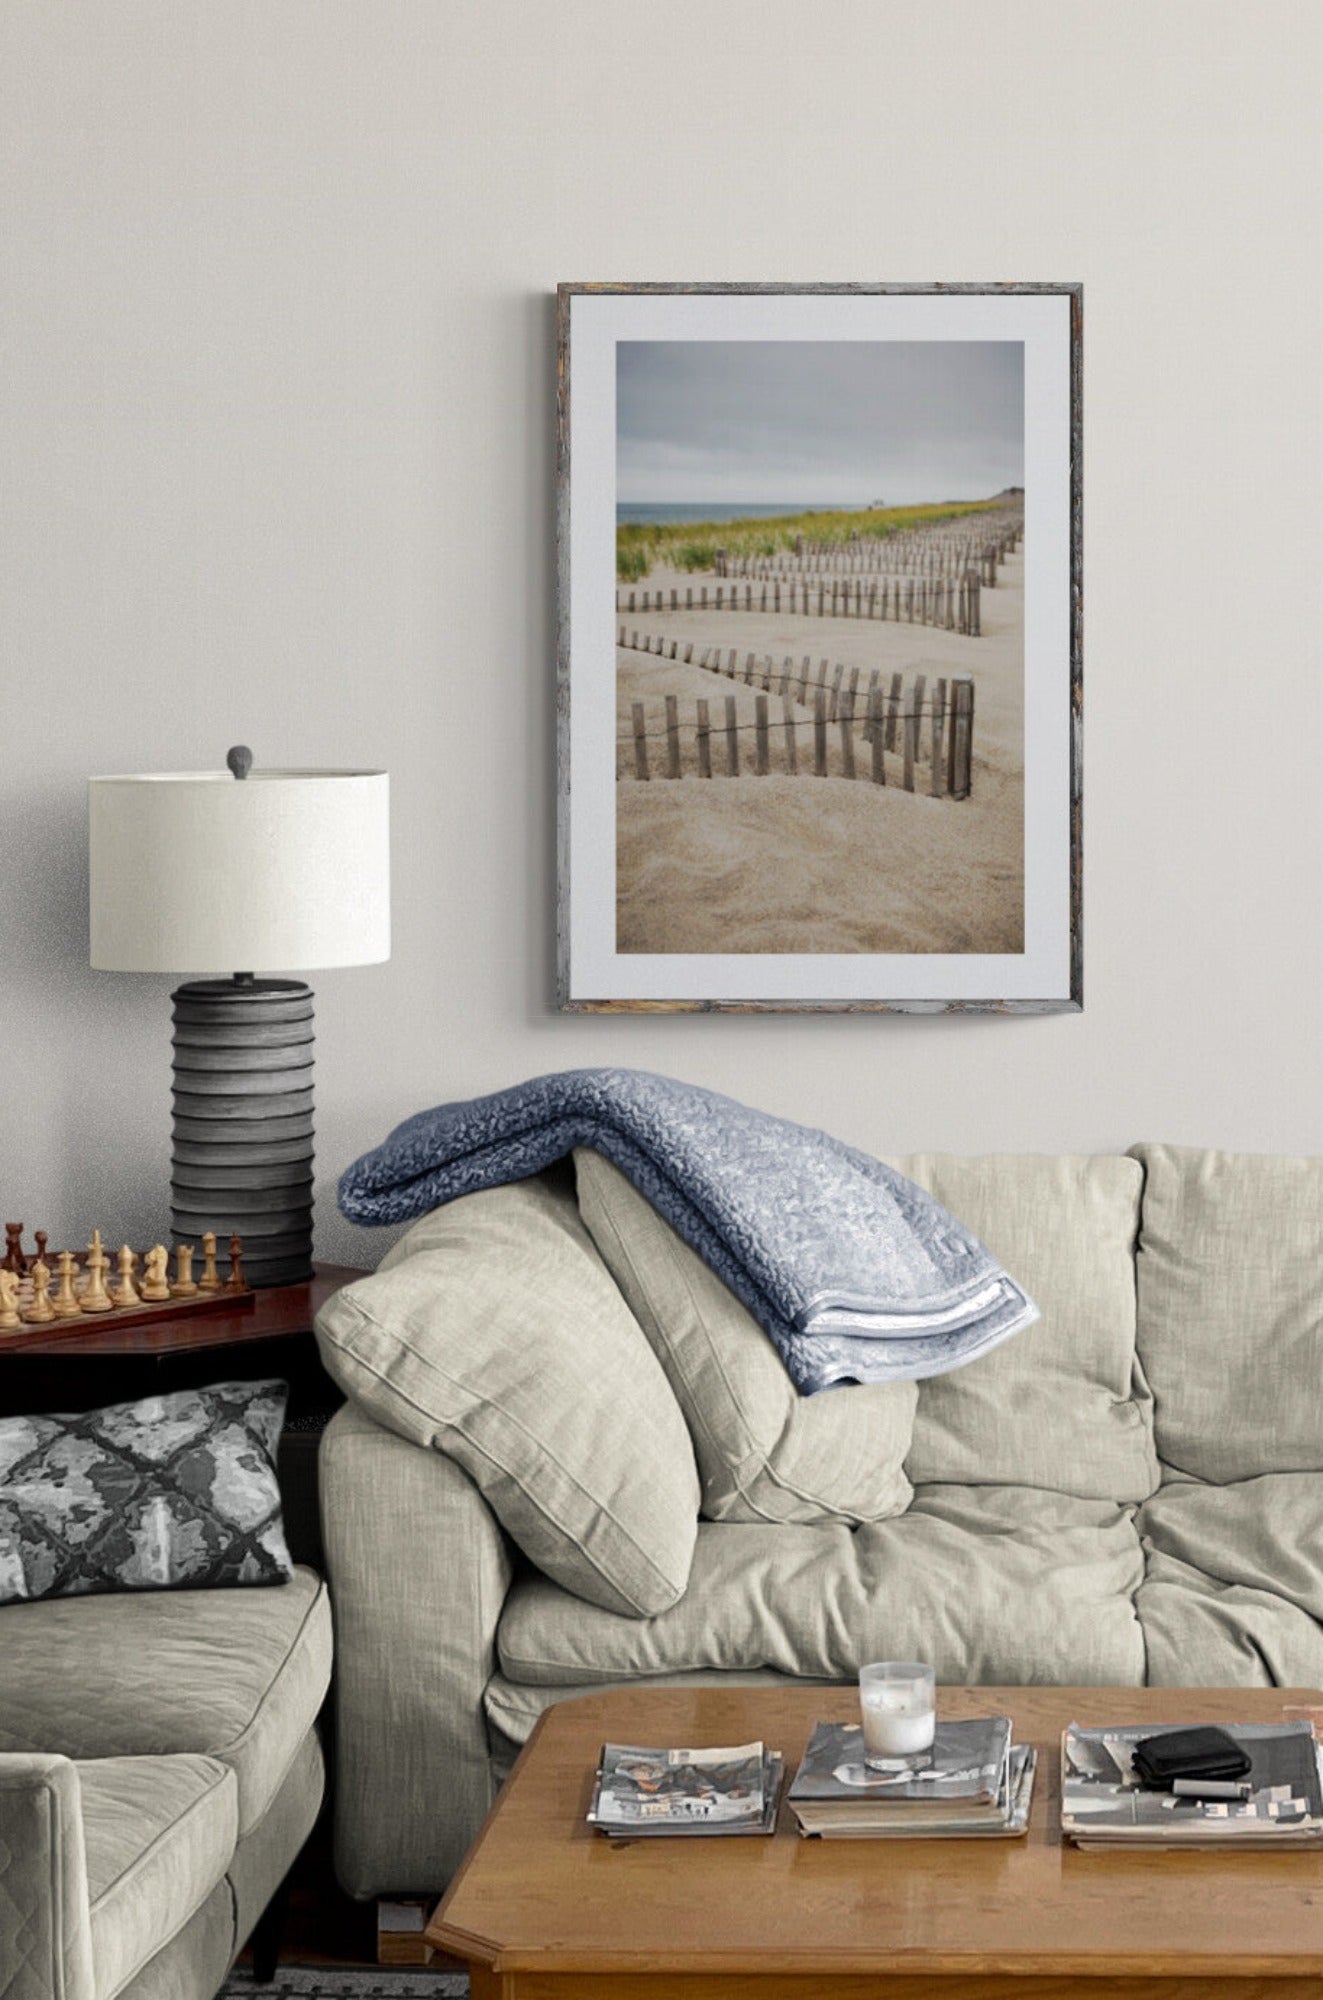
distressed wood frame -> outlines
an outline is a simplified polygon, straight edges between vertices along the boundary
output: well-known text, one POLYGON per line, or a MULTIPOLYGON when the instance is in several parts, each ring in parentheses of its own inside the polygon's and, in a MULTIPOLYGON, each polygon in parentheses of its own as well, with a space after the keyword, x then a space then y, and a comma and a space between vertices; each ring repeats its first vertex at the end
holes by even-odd
POLYGON ((1032 1015, 1083 1010, 1082 874, 1083 870, 1082 782, 1083 768, 1082 406, 1083 286, 1078 283, 919 283, 911 284, 615 283, 561 283, 557 289, 557 560, 558 594, 557 692, 557 998, 560 1011, 578 1013, 672 1014, 677 1013, 954 1013, 1032 1015), (570 616, 571 392, 570 306, 575 295, 911 295, 1052 296, 1070 299, 1070 508, 1069 997, 1033 998, 832 1000, 572 998, 570 991, 570 680, 571 646, 570 616))

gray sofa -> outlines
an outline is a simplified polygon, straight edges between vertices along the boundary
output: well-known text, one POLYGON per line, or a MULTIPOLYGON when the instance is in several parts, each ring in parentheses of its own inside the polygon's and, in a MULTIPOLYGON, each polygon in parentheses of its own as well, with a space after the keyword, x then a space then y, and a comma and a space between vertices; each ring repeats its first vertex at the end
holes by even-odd
POLYGON ((323 1795, 323 1763, 314 1724, 331 1675, 331 1627, 326 1588, 311 1571, 299 1568, 289 1584, 274 1587, 82 1597, 7 1606, 0 1612, 0 1996, 19 2000, 211 2000, 312 1828, 323 1795))
POLYGON ((352 1894, 438 1890, 455 1869, 512 1758, 545 1706, 595 1687, 719 1679, 841 1681, 869 1657, 927 1657, 945 1683, 1323 1684, 1323 1163, 1143 1147, 1125 1156, 896 1160, 982 1237, 1042 1307, 1039 1324, 959 1372, 925 1383, 793 1397, 765 1339, 712 1276, 597 1155, 578 1156, 578 1190, 549 1178, 457 1202, 418 1223, 374 1275, 337 1296, 318 1323, 324 1358, 351 1398, 322 1440, 323 1529, 337 1621, 337 1868, 352 1894), (675 1459, 678 1409, 693 1481, 675 1459), (641 1510, 622 1437, 643 1479, 641 1510))

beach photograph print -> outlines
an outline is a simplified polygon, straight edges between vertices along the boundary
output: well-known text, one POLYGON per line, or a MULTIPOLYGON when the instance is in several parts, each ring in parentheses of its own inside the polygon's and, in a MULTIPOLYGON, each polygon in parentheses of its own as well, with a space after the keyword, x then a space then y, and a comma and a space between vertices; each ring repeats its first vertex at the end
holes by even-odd
POLYGON ((599 580, 615 597, 615 952, 622 956, 1013 955, 1025 952, 1025 344, 1018 339, 619 339, 615 344, 615 576, 599 580))

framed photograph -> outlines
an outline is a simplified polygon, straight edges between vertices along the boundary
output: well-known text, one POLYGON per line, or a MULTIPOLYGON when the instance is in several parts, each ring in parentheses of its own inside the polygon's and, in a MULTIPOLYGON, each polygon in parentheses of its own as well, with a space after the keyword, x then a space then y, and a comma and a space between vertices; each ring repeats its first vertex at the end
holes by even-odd
POLYGON ((999 285, 562 285, 559 290, 559 1002, 569 1011, 1070 1011, 1082 1007, 1081 286, 1007 282, 999 285))

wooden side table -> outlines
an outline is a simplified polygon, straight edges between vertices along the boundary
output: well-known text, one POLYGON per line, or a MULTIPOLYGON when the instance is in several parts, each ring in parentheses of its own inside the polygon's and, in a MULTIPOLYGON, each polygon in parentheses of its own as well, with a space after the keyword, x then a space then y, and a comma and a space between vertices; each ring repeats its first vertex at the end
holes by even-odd
POLYGON ((316 1453, 321 1431, 344 1397, 322 1367, 311 1328, 322 1303, 342 1286, 369 1274, 360 1268, 318 1264, 310 1281, 256 1292, 250 1310, 222 1311, 141 1325, 89 1324, 59 1338, 31 1342, 7 1352, 0 1335, 0 1415, 73 1412, 226 1380, 284 1379, 291 1388, 279 1463, 287 1534, 294 1559, 322 1568, 316 1493, 316 1453))

